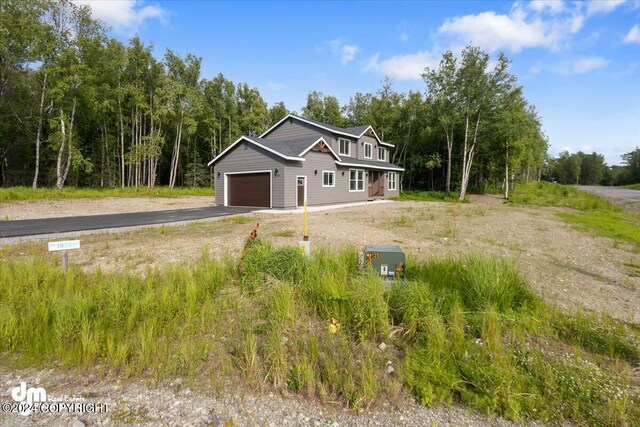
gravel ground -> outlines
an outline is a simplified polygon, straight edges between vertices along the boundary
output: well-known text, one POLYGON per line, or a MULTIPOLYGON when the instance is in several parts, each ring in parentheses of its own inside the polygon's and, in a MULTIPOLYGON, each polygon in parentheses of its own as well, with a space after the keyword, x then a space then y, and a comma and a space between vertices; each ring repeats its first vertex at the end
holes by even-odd
MULTIPOLYGON (((623 243, 577 231, 555 215, 559 208, 512 206, 493 196, 475 196, 469 204, 397 202, 310 213, 309 228, 312 251, 324 247, 332 250, 348 247, 361 247, 366 243, 400 245, 408 255, 417 258, 448 255, 457 256, 475 252, 514 260, 529 279, 532 287, 548 301, 568 309, 585 309, 601 313, 605 312, 619 319, 640 322, 640 257, 637 250, 623 243)), ((278 245, 295 245, 302 236, 302 215, 297 213, 263 214, 256 213, 238 218, 133 231, 81 236, 82 250, 69 253, 71 262, 89 270, 99 267, 106 271, 132 268, 144 273, 148 267, 161 266, 167 263, 187 263, 198 259, 204 247, 215 257, 238 255, 254 222, 260 222, 259 235, 278 245)), ((45 244, 34 242, 5 248, 5 256, 20 257, 37 253, 56 260, 60 254, 47 253, 45 244)))
POLYGON ((500 419, 454 407, 442 407, 430 409, 409 403, 404 408, 393 410, 382 408, 358 414, 330 404, 323 404, 294 396, 283 396, 271 393, 255 394, 231 390, 222 397, 214 397, 184 385, 180 378, 168 384, 157 386, 146 384, 142 381, 126 380, 72 372, 62 373, 58 369, 42 370, 6 370, 0 366, 0 382, 2 393, 0 404, 12 402, 11 389, 24 380, 28 386, 37 386, 46 388, 48 400, 67 397, 83 399, 85 403, 106 404, 106 412, 97 414, 87 413, 33 413, 27 416, 0 413, 0 425, 13 427, 26 426, 71 426, 75 417, 88 426, 110 425, 179 426, 222 426, 231 420, 234 426, 258 426, 281 427, 306 426, 371 426, 510 426, 519 425, 500 419))
POLYGON ((214 204, 214 198, 207 196, 182 196, 174 198, 151 198, 147 197, 129 198, 120 198, 116 197, 95 199, 68 199, 34 200, 0 203, 0 220, 16 220, 59 217, 142 212, 177 209, 182 208, 193 208, 210 206, 214 204))
MULTIPOLYGON (((472 197, 470 204, 399 202, 347 208, 309 214, 309 226, 312 252, 322 247, 334 250, 346 247, 360 247, 366 243, 399 244, 411 257, 456 256, 477 252, 516 261, 534 289, 548 301, 562 307, 606 313, 621 319, 640 322, 640 257, 635 249, 623 243, 577 231, 556 216, 557 208, 508 206, 495 196, 472 197)), ((460 425, 464 426, 511 425, 507 422, 455 407, 429 409, 417 406, 408 399, 399 410, 381 406, 357 415, 328 403, 323 404, 293 396, 272 395, 229 386, 221 396, 204 387, 184 386, 179 380, 169 384, 154 385, 149 378, 124 380, 120 377, 102 377, 56 368, 44 371, 6 369, 0 356, 0 403, 11 402, 10 389, 23 380, 30 384, 42 384, 52 396, 80 395, 92 402, 106 403, 110 410, 106 414, 78 416, 86 425, 111 425, 125 422, 144 425, 220 425, 231 418, 237 426, 406 426, 460 425)), ((147 267, 196 261, 205 247, 216 258, 238 254, 254 222, 260 222, 259 236, 279 245, 295 245, 302 235, 302 215, 298 213, 258 214, 217 221, 82 237, 82 250, 71 253, 70 262, 88 270, 99 268, 106 270, 134 269, 143 274, 147 267)), ((71 425, 73 414, 33 414, 28 417, 0 414, 0 425, 14 426, 39 425, 71 425)), ((42 241, 2 247, 0 259, 27 257, 37 254, 57 259, 59 255, 48 253, 42 241)), ((87 213, 106 201, 75 201, 69 203, 69 210, 87 213)), ((117 199, 123 208, 139 209, 139 200, 117 199)), ((149 201, 155 203, 181 203, 186 198, 149 201)), ((49 202, 37 202, 31 208, 37 213, 49 202)))

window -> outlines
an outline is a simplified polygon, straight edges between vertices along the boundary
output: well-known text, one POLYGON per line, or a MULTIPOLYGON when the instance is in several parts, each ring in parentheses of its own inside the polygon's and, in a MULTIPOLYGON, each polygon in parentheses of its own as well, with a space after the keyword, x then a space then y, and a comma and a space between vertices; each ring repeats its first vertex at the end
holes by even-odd
POLYGON ((364 191, 364 171, 357 169, 350 169, 350 182, 349 191, 351 192, 360 191, 364 191))
POLYGON ((351 140, 339 138, 339 153, 340 155, 351 156, 351 140))
POLYGON ((371 159, 372 159, 372 144, 368 143, 365 143, 364 146, 364 158, 371 159))
POLYGON ((393 191, 397 190, 397 174, 394 172, 390 172, 388 175, 388 190, 393 191))
POLYGON ((323 182, 322 186, 325 187, 335 187, 335 172, 333 171, 323 171, 323 182))
POLYGON ((386 148, 380 147, 378 149, 378 160, 382 161, 386 161, 387 159, 387 152, 386 148))

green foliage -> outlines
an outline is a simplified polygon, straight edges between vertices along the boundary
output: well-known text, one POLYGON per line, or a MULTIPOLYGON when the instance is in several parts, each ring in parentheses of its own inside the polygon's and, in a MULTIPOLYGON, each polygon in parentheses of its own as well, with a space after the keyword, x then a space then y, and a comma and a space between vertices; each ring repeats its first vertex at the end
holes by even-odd
POLYGON ((560 212, 556 214, 569 223, 574 224, 581 230, 591 232, 601 236, 624 241, 632 244, 640 250, 640 218, 636 215, 629 213, 625 213, 623 209, 598 196, 578 190, 572 187, 544 182, 539 182, 526 185, 518 186, 510 201, 516 204, 523 204, 543 206, 555 206, 575 209, 581 212, 560 212))
POLYGON ((271 387, 329 401, 339 401, 358 411, 385 397, 393 403, 405 386, 421 404, 432 406, 452 401, 517 420, 571 421, 592 425, 630 425, 640 416, 638 393, 627 386, 633 365, 638 362, 639 330, 607 317, 571 315, 550 307, 533 295, 513 264, 476 255, 458 259, 409 260, 407 280, 387 287, 375 274, 358 271, 358 253, 352 249, 335 254, 321 249, 308 259, 291 247, 277 248, 256 240, 245 259, 240 280, 235 281, 236 260, 215 261, 205 252, 194 265, 149 269, 145 274, 88 272, 72 266, 66 274, 41 259, 0 263, 0 346, 5 362, 26 365, 60 362, 63 366, 92 368, 97 365, 127 375, 152 376, 157 380, 171 376, 235 375, 252 387, 271 387), (381 340, 387 344, 385 351, 377 348, 381 340))
POLYGON ((447 196, 446 193, 438 191, 431 191, 409 190, 403 190, 398 197, 393 198, 394 200, 409 201, 453 201, 453 199, 447 196))
POLYGON ((0 202, 5 202, 21 200, 83 198, 126 197, 154 197, 171 198, 185 196, 211 196, 215 193, 213 189, 204 187, 176 187, 172 189, 165 187, 159 187, 149 188, 145 186, 143 187, 119 188, 81 188, 67 187, 62 190, 42 188, 34 189, 27 187, 18 187, 0 188, 0 202))
POLYGON ((634 185, 629 185, 624 188, 627 188, 635 190, 640 190, 640 184, 632 184, 634 185))

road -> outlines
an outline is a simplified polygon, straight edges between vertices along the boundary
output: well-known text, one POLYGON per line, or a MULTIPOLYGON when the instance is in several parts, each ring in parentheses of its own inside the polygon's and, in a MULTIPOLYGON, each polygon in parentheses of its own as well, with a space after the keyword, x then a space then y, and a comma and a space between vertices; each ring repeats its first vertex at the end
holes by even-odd
POLYGON ((615 203, 632 209, 637 211, 640 210, 640 191, 618 187, 596 186, 577 186, 578 189, 592 193, 606 198, 615 203))
POLYGON ((255 209, 249 208, 214 206, 210 207, 133 213, 54 218, 8 221, 0 221, 0 238, 19 237, 44 234, 60 233, 80 231, 117 228, 185 221, 190 221, 237 214, 248 213, 255 209))

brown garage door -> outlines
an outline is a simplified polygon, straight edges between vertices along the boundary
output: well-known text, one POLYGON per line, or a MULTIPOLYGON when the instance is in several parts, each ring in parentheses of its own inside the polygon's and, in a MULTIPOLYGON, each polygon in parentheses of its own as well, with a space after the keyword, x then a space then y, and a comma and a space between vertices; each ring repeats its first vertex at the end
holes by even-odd
POLYGON ((270 174, 268 173, 252 173, 228 175, 228 206, 270 207, 271 194, 270 181, 270 174))

